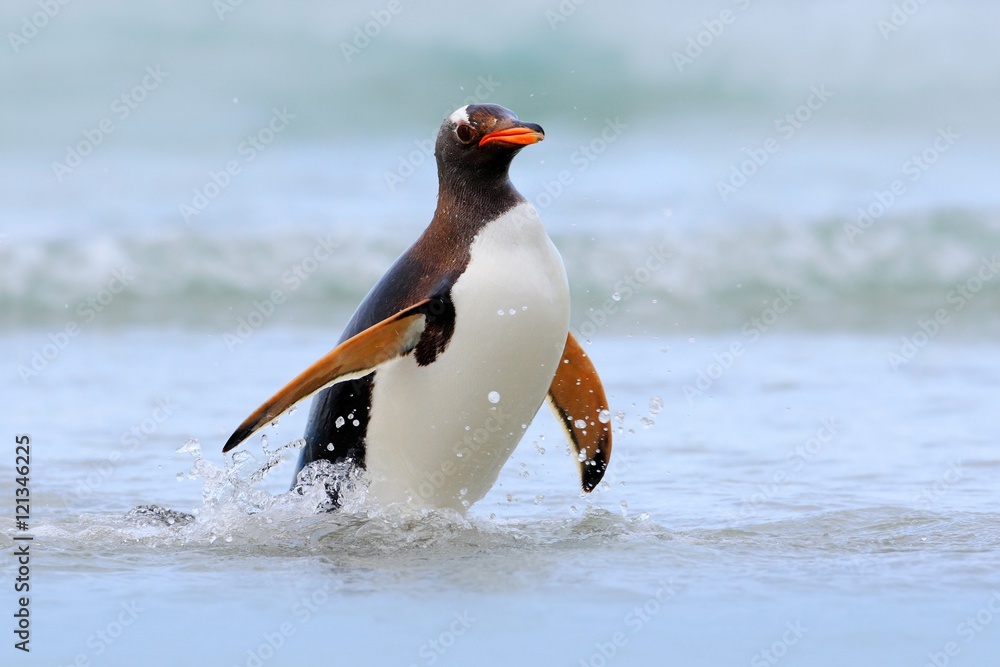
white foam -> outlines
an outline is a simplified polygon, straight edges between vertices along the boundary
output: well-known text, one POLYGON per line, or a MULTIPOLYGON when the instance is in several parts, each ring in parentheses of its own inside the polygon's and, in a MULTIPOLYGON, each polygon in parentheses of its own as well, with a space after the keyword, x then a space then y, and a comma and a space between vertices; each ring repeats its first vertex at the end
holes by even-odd
POLYGON ((469 117, 467 112, 468 104, 458 109, 451 114, 448 118, 448 120, 455 124, 462 122, 469 123, 469 117))

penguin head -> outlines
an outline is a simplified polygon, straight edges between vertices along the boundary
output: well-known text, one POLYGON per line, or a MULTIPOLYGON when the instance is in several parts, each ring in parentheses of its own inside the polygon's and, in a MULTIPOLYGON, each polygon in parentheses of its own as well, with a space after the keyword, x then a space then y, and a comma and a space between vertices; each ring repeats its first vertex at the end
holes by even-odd
POLYGON ((507 178, 507 172, 512 159, 523 147, 544 140, 544 131, 538 124, 520 122, 513 112, 499 105, 487 104, 474 104, 459 108, 444 121, 438 134, 435 151, 440 179, 445 180, 476 178, 507 178))

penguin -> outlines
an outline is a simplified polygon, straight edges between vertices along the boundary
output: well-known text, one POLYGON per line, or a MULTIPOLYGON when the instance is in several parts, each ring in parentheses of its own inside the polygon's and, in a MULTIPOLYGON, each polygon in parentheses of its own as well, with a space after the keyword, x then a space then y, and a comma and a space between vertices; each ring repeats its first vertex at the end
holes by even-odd
MULTIPOLYGON (((462 513, 486 495, 544 401, 551 407, 578 461, 582 490, 590 493, 602 479, 610 459, 612 440, 609 406, 603 386, 590 358, 569 330, 570 302, 567 275, 560 255, 547 234, 536 210, 512 185, 508 172, 513 158, 522 148, 545 139, 542 126, 521 121, 512 111, 494 104, 471 104, 458 109, 442 122, 434 147, 439 183, 436 212, 426 230, 395 262, 362 301, 333 350, 313 364, 254 411, 234 432, 222 449, 228 452, 306 397, 314 396, 293 488, 304 470, 319 469, 332 476, 336 466, 359 472, 368 486, 367 497, 384 507, 399 504, 418 509, 452 508, 462 513)), ((338 485, 327 483, 332 509, 338 505, 338 485)))

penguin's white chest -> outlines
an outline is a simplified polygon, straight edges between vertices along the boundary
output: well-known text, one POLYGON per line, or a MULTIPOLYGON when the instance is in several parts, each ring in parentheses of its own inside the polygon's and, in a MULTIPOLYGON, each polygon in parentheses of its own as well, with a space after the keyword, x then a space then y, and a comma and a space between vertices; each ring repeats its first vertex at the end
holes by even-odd
POLYGON ((569 320, 568 284, 562 260, 546 233, 533 206, 525 202, 484 227, 472 244, 468 266, 451 289, 455 313, 454 333, 445 351, 427 366, 419 366, 412 353, 382 367, 376 373, 366 440, 366 464, 371 481, 370 494, 381 504, 404 503, 419 507, 451 507, 462 511, 488 492, 546 395, 565 346, 569 320))

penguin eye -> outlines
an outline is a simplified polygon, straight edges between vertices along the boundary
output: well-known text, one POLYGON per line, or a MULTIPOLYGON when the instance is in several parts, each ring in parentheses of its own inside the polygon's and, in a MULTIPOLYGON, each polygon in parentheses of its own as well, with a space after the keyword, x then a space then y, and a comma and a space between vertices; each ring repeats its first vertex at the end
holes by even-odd
POLYGON ((466 124, 462 124, 457 127, 455 131, 457 138, 463 143, 469 143, 474 138, 475 132, 471 126, 466 124))

